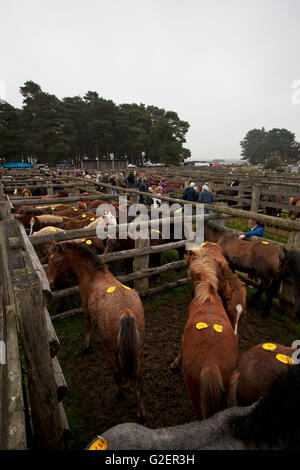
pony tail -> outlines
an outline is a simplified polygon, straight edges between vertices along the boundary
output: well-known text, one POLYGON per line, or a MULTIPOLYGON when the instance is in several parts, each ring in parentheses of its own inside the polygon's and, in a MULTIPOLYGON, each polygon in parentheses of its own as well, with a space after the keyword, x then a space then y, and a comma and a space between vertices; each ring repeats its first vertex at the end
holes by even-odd
POLYGON ((237 402, 237 389, 239 382, 240 373, 241 372, 236 369, 232 372, 229 382, 229 384, 227 398, 227 403, 228 407, 233 407, 238 405, 237 402))
POLYGON ((120 328, 117 340, 118 350, 118 356, 120 368, 123 377, 125 381, 135 378, 137 367, 137 350, 138 346, 139 338, 138 332, 136 326, 136 320, 134 314, 127 308, 122 314, 120 320, 120 328))
POLYGON ((218 411, 219 411, 221 406, 223 393, 224 393, 224 387, 221 373, 218 367, 214 365, 206 366, 201 370, 200 377, 200 406, 201 416, 204 420, 218 411))

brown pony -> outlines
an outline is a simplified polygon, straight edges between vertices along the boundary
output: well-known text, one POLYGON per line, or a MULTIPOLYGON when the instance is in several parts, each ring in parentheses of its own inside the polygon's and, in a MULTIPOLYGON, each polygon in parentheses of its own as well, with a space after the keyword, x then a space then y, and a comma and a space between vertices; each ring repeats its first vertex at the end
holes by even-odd
MULTIPOLYGON (((294 206, 296 207, 300 207, 300 198, 291 197, 289 201, 289 204, 294 206)), ((289 211, 288 216, 290 219, 292 216, 296 219, 299 218, 300 214, 300 212, 293 211, 289 211)))
POLYGON ((228 318, 221 299, 218 294, 218 277, 215 267, 215 262, 209 250, 205 246, 201 249, 189 250, 187 259, 190 274, 194 282, 194 297, 189 307, 189 315, 182 339, 182 368, 185 382, 191 398, 196 415, 205 419, 221 409, 225 404, 225 395, 231 375, 236 366, 238 357, 238 341, 228 318))
POLYGON ((235 334, 238 335, 238 327, 242 318, 246 312, 246 304, 247 292, 240 279, 230 268, 223 254, 221 247, 214 243, 205 243, 201 245, 206 247, 209 251, 215 262, 215 266, 218 276, 218 292, 223 302, 226 311, 235 334))
POLYGON ((231 269, 236 269, 245 273, 248 273, 253 276, 256 275, 260 278, 261 282, 256 294, 251 301, 257 300, 265 290, 266 292, 266 305, 263 314, 265 317, 270 314, 273 298, 278 292, 283 275, 284 269, 285 253, 281 248, 276 245, 263 240, 261 241, 248 241, 226 235, 223 231, 205 225, 204 232, 204 238, 209 241, 216 242, 222 249, 224 255, 228 262, 231 269))
MULTIPOLYGON (((246 300, 247 294, 246 290, 238 276, 232 272, 222 252, 222 249, 215 243, 208 243, 206 242, 202 244, 214 260, 218 281, 218 293, 221 298, 235 335, 238 335, 238 329, 240 322, 246 311, 246 300)), ((182 352, 181 348, 178 354, 170 366, 172 370, 178 369, 182 360, 182 352)), ((199 282, 202 276, 198 276, 199 282)))
POLYGON ((237 367, 231 376, 228 397, 228 406, 247 406, 256 401, 261 397, 266 395, 271 385, 281 376, 286 373, 287 369, 293 362, 291 358, 296 349, 290 347, 286 347, 276 343, 261 343, 244 352, 239 358, 237 367))
POLYGON ((53 286, 58 275, 67 275, 71 273, 75 276, 78 282, 82 306, 85 315, 86 323, 85 348, 89 349, 92 330, 98 327, 109 359, 113 368, 114 376, 118 391, 118 397, 122 397, 122 382, 131 380, 135 382, 138 406, 138 416, 142 419, 145 415, 142 394, 143 383, 142 376, 143 345, 144 337, 144 313, 143 306, 138 294, 135 290, 122 285, 110 272, 102 262, 86 244, 64 243, 59 245, 55 245, 49 257, 49 262, 46 272, 50 285, 53 286))

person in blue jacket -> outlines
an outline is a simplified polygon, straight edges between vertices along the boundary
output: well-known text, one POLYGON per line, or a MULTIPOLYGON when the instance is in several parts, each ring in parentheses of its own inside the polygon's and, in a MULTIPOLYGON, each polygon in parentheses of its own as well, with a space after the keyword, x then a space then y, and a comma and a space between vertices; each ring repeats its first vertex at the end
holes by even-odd
MULTIPOLYGON (((206 184, 202 186, 202 190, 199 195, 198 200, 199 203, 206 204, 212 204, 214 201, 214 197, 211 191, 209 191, 209 188, 206 184)), ((209 209, 205 209, 204 212, 206 214, 211 214, 212 212, 213 211, 209 209)), ((211 222, 211 221, 212 220, 208 221, 211 222)))
POLYGON ((243 239, 250 237, 251 236, 256 236, 263 237, 265 228, 264 224, 254 220, 250 219, 249 222, 251 228, 249 232, 247 232, 243 235, 238 236, 240 237, 238 238, 243 239))

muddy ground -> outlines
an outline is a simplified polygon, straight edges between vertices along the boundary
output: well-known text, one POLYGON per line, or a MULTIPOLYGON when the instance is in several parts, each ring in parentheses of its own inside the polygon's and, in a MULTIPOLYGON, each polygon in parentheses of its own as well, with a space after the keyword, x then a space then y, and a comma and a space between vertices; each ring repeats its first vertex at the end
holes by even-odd
MULTIPOLYGON (((58 357, 69 386, 68 392, 63 402, 72 432, 69 444, 70 449, 82 449, 98 435, 113 426, 121 423, 137 421, 135 395, 131 389, 126 394, 127 400, 119 402, 114 398, 115 388, 110 364, 106 360, 106 356, 97 331, 92 338, 92 350, 87 354, 81 353, 84 331, 84 320, 81 315, 69 319, 56 321, 55 326, 62 345, 58 357)), ((153 428, 183 424, 194 419, 192 406, 183 379, 182 372, 175 373, 170 370, 170 365, 177 352, 187 317, 188 306, 191 299, 192 286, 188 285, 162 294, 153 296, 144 302, 146 332, 144 354, 144 402, 147 415, 145 423, 147 427, 153 428)), ((261 342, 277 342, 290 347, 293 340, 300 338, 300 324, 273 308, 271 315, 267 320, 261 317, 256 308, 250 306, 240 325, 239 340, 241 352, 261 342)), ((250 298, 253 291, 248 290, 250 298)))

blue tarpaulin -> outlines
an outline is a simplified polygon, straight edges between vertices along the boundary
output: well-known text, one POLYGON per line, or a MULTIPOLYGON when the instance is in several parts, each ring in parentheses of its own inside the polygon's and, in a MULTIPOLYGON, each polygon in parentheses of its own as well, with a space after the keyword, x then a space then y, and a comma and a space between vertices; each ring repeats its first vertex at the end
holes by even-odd
POLYGON ((25 163, 17 162, 9 162, 2 165, 3 168, 34 168, 34 164, 25 163))

